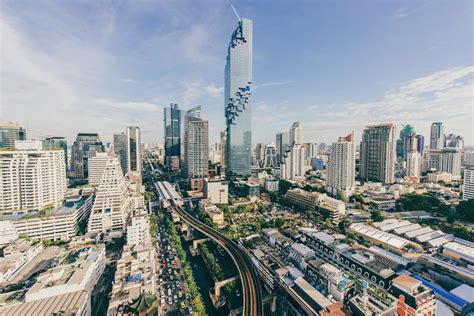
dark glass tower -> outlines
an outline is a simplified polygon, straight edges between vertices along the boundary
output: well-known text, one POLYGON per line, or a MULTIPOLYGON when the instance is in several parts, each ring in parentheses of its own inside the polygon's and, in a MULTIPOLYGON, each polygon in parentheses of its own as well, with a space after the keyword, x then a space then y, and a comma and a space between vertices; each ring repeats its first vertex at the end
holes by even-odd
POLYGON ((179 104, 171 103, 169 108, 164 108, 164 139, 165 159, 165 163, 169 166, 173 157, 179 160, 181 155, 181 111, 177 105, 179 104))

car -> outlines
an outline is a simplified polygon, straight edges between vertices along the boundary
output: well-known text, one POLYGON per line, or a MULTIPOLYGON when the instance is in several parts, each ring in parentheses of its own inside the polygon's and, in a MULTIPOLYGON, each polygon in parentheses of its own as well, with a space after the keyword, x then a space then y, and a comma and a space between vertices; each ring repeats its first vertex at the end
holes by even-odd
POLYGON ((160 306, 163 307, 164 307, 165 303, 165 300, 163 299, 161 299, 160 306))
POLYGON ((182 291, 179 291, 178 294, 178 295, 180 299, 183 295, 182 291))
POLYGON ((169 305, 173 305, 173 302, 171 297, 168 298, 168 303, 169 305))
POLYGON ((178 298, 176 294, 173 296, 175 302, 176 301, 177 301, 178 298))
POLYGON ((189 305, 188 310, 191 315, 193 312, 193 310, 191 306, 190 307, 189 305))
POLYGON ((186 305, 184 301, 183 300, 180 304, 180 307, 183 309, 185 309, 186 305))

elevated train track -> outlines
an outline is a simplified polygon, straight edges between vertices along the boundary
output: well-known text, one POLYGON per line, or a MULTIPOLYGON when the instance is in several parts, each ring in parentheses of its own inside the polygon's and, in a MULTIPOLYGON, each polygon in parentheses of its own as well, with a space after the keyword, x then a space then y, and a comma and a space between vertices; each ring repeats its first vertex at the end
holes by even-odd
POLYGON ((231 257, 238 269, 241 281, 243 294, 243 304, 242 311, 244 316, 263 316, 263 301, 259 278, 251 260, 247 254, 232 240, 218 231, 206 225, 188 213, 183 208, 184 203, 182 199, 179 195, 168 182, 159 182, 154 184, 162 199, 166 199, 170 206, 179 216, 182 220, 195 229, 203 233, 226 250, 231 257))

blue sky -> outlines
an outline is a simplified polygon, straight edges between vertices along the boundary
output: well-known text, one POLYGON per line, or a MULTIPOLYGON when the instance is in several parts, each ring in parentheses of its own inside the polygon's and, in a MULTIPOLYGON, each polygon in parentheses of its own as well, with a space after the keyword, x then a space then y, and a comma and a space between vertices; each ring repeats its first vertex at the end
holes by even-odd
POLYGON ((467 144, 474 144, 473 116, 474 98, 474 3, 470 1, 229 1, 92 1, 2 1, 0 5, 1 64, 0 73, 0 121, 18 121, 29 129, 32 137, 52 134, 68 136, 70 143, 78 132, 99 132, 103 139, 111 141, 112 133, 123 130, 126 125, 140 125, 144 142, 162 142, 163 107, 177 101, 183 109, 199 104, 203 104, 203 116, 209 120, 211 141, 217 140, 219 131, 224 129, 224 107, 223 92, 224 68, 228 41, 237 21, 230 4, 234 4, 240 15, 254 20, 254 43, 253 142, 271 142, 279 131, 287 130, 294 120, 303 124, 305 141, 330 143, 354 129, 358 140, 365 124, 392 122, 413 124, 416 131, 427 136, 432 121, 445 121, 446 132, 464 135, 467 144))

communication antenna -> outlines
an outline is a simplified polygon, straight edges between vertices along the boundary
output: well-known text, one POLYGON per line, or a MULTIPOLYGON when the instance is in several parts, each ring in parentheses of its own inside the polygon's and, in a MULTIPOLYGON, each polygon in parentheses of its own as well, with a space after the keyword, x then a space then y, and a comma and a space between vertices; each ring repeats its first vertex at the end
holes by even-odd
POLYGON ((233 6, 232 4, 231 7, 233 10, 239 21, 240 23, 241 19, 236 10, 233 6))

